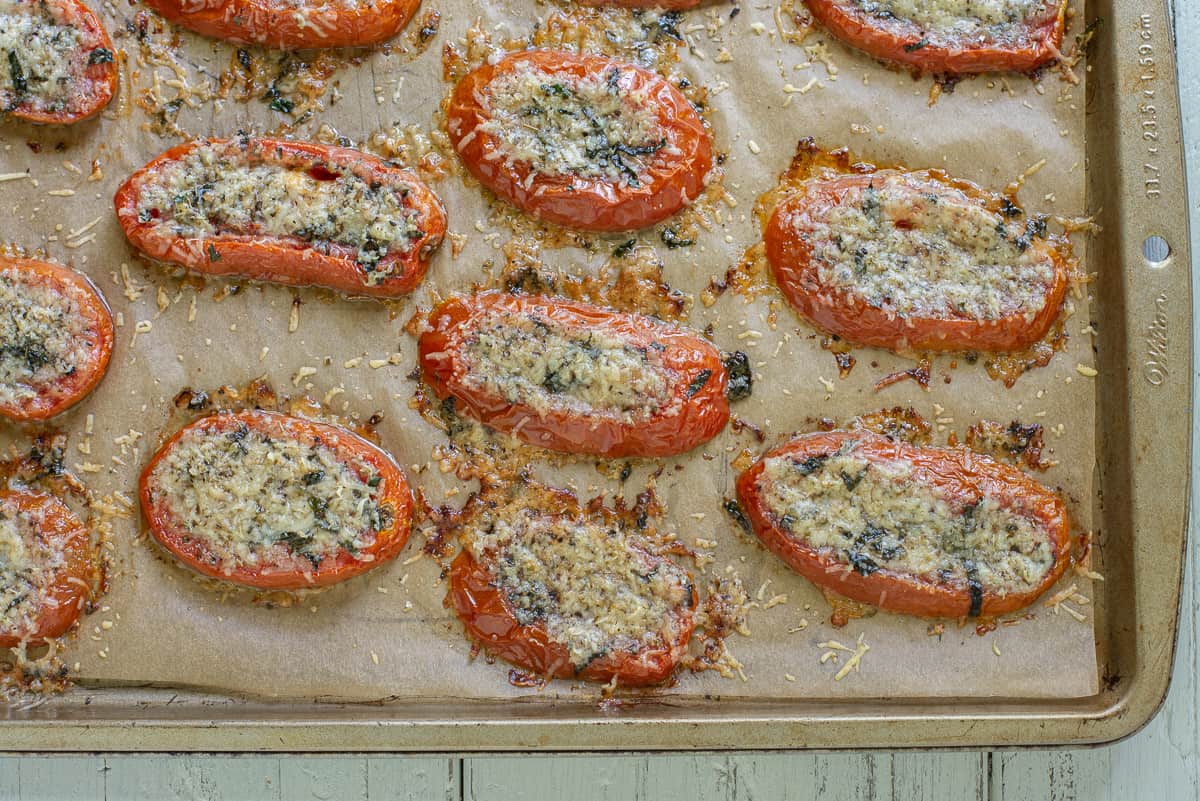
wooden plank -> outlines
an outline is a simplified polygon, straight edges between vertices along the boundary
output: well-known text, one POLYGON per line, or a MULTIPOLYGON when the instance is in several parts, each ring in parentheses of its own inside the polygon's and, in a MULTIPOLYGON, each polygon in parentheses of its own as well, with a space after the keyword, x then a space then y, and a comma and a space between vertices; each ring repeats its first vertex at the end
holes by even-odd
POLYGON ((365 760, 369 801, 457 801, 461 798, 460 789, 460 770, 461 760, 441 758, 391 757, 373 757, 365 760))
POLYGON ((107 758, 106 798, 124 801, 271 801, 281 801, 280 778, 280 759, 275 757, 230 757, 190 756, 171 758, 122 756, 107 758))
POLYGON ((18 758, 0 756, 0 801, 17 801, 19 788, 18 758))
POLYGON ((278 760, 280 791, 282 799, 301 801, 368 801, 368 777, 365 757, 329 757, 313 756, 306 757, 282 758, 278 760))
POLYGON ((882 754, 837 754, 753 755, 730 757, 699 756, 627 757, 570 757, 562 758, 520 757, 464 760, 465 799, 469 801, 538 801, 568 797, 585 801, 629 798, 650 801, 671 797, 710 801, 872 801, 921 798, 925 801, 981 801, 984 797, 984 758, 978 754, 907 754, 895 756, 882 754))
MULTIPOLYGON (((103 759, 90 757, 67 757, 33 758, 26 757, 13 760, 15 771, 19 778, 19 790, 13 797, 22 801, 90 801, 103 799, 105 790, 105 767, 103 759)), ((4 792, 0 790, 0 799, 4 792)))
POLYGON ((902 752, 892 756, 892 797, 898 801, 917 799, 932 801, 970 801, 987 801, 988 755, 980 752, 952 753, 902 752))

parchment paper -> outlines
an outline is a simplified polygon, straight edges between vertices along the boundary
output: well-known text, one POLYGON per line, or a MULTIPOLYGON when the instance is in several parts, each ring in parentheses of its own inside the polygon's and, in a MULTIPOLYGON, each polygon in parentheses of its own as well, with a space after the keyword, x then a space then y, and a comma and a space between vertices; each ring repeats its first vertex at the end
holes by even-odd
MULTIPOLYGON (((731 459, 743 448, 765 451, 822 415, 843 419, 886 406, 909 405, 940 423, 935 442, 981 418, 1042 423, 1055 467, 1038 478, 1064 490, 1078 532, 1091 528, 1095 383, 1075 370, 1092 362, 1086 299, 1075 299, 1068 349, 1006 390, 978 365, 938 357, 928 392, 909 380, 875 393, 873 381, 913 362, 879 350, 857 349, 858 367, 844 380, 810 328, 784 306, 776 331, 764 324, 770 292, 750 304, 730 292, 706 309, 698 294, 760 238, 751 206, 787 166, 799 137, 812 136, 825 147, 850 146, 865 160, 934 167, 998 190, 1042 159, 1020 194, 1028 210, 1084 214, 1083 90, 1049 74, 1038 85, 1022 77, 972 78, 928 108, 930 81, 888 70, 816 30, 804 44, 827 46, 827 64, 776 35, 773 4, 745 4, 733 21, 725 4, 684 14, 683 70, 708 89, 717 152, 726 153, 726 188, 739 205, 692 248, 670 251, 658 244, 668 283, 696 297, 691 322, 699 330, 712 322, 719 347, 746 350, 757 367, 754 394, 733 411, 767 431, 766 444, 729 431, 696 453, 669 461, 658 488, 674 527, 686 543, 700 537, 718 542, 710 574, 733 567, 752 596, 786 594, 787 602, 750 613, 750 637, 732 636, 727 645, 744 666, 745 680, 686 674, 663 694, 769 697, 1078 696, 1095 693, 1098 679, 1090 607, 1083 624, 1038 604, 1035 618, 984 636, 949 622, 942 638, 927 636, 928 622, 882 613, 834 630, 822 595, 734 528, 720 506, 732 492, 731 459), (857 671, 833 680, 849 653, 822 664, 819 644, 833 639, 852 647, 859 636, 870 646, 857 671), (725 20, 716 40, 701 28, 715 14, 725 20)), ((446 242, 417 295, 393 307, 371 302, 330 301, 321 292, 249 285, 217 302, 215 281, 200 290, 134 258, 112 215, 111 194, 128 173, 178 140, 145 131, 149 117, 130 102, 154 80, 154 68, 136 65, 137 44, 128 34, 116 41, 131 59, 120 99, 96 122, 61 130, 5 124, 1 173, 29 170, 32 178, 1 183, 4 240, 28 249, 41 248, 92 276, 123 321, 110 373, 91 398, 56 423, 72 436, 69 465, 101 495, 119 492, 135 499, 137 473, 153 452, 180 388, 240 385, 264 373, 281 391, 322 395, 341 387, 333 406, 363 417, 382 409, 381 440, 434 502, 462 503, 468 490, 426 463, 441 434, 409 408, 416 343, 401 326, 434 289, 443 294, 468 287, 511 234, 503 223, 491 223, 481 193, 454 174, 432 184, 449 209, 451 231, 468 236, 457 259, 446 242), (297 331, 288 333, 293 297, 301 299, 297 331), (100 160, 104 177, 88 181, 93 158, 100 160), (293 387, 293 377, 305 367, 318 368, 293 387), (97 218, 98 224, 72 239, 67 235, 97 218), (378 370, 367 363, 402 354, 378 370), (362 356, 362 366, 344 370, 343 362, 362 356)), ((85 684, 152 684, 275 697, 362 699, 425 697, 596 696, 597 688, 556 681, 541 691, 508 685, 506 664, 468 659, 470 647, 442 601, 445 589, 433 559, 403 563, 420 552, 419 534, 396 562, 290 608, 270 608, 203 588, 143 536, 136 506, 116 525, 115 568, 103 609, 87 619, 67 658, 85 684)), ((435 0, 443 16, 439 36, 419 58, 378 52, 339 73, 341 99, 296 132, 310 138, 324 122, 358 143, 391 124, 414 124, 427 131, 448 85, 442 80, 441 46, 462 35, 477 15, 511 35, 524 34, 556 8, 524 0, 467 3, 435 0)), ((185 107, 179 125, 194 136, 269 130, 281 117, 256 100, 185 107)), ((182 32, 177 45, 191 63, 214 74, 228 67, 234 48, 182 32)), ((556 477, 580 489, 613 493, 620 486, 587 465, 556 477)), ((603 258, 564 248, 544 256, 578 274, 595 270, 603 258)), ((116 34, 139 10, 123 3, 98 9, 116 34)), ((1074 582, 1089 596, 1089 582, 1071 574, 1055 590, 1074 582)), ((7 425, 4 440, 22 443, 24 434, 7 425)), ((643 466, 627 486, 633 488, 649 469, 643 466)))

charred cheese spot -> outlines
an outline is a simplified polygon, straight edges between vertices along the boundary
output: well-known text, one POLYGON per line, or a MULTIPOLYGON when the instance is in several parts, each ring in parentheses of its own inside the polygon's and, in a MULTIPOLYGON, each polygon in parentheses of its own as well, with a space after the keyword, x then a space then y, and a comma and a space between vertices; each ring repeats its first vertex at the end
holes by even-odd
POLYGON ((80 46, 84 36, 76 27, 59 23, 49 5, 42 2, 17 2, 13 0, 0 0, 0 101, 5 111, 30 102, 38 111, 61 111, 70 105, 72 84, 80 78, 86 66, 85 58, 81 55, 80 46))
POLYGON ((866 303, 901 317, 958 318, 986 321, 1019 314, 1031 319, 1045 306, 1055 273, 1055 264, 1046 249, 1030 247, 1026 226, 1012 223, 955 188, 937 181, 904 174, 882 174, 868 185, 849 187, 834 205, 815 212, 802 206, 792 213, 791 225, 810 246, 821 285, 858 296, 866 303))
POLYGON ((44 527, 44 512, 40 507, 32 510, 21 510, 11 498, 2 498, 0 502, 0 632, 30 632, 35 629, 37 620, 48 600, 45 596, 57 572, 63 567, 64 557, 59 551, 48 546, 39 534, 44 527))
POLYGON ((521 625, 541 624, 553 640, 564 646, 577 672, 595 659, 613 652, 633 653, 675 642, 679 637, 677 611, 690 603, 692 589, 688 573, 668 559, 651 555, 636 534, 619 525, 568 516, 554 516, 527 509, 515 509, 501 517, 485 516, 484 524, 474 531, 466 545, 478 562, 489 566, 521 625))
POLYGON ((1017 37, 1017 28, 1028 19, 1046 12, 1046 0, 851 0, 850 4, 872 16, 887 20, 897 19, 907 21, 925 32, 936 34, 941 38, 958 37, 978 37, 982 35, 994 40, 1007 40, 1017 37))
POLYGON ((637 186, 648 166, 663 156, 680 153, 672 144, 668 133, 660 124, 649 100, 643 93, 622 85, 621 69, 615 66, 601 75, 577 76, 543 70, 524 63, 496 77, 487 87, 484 106, 490 117, 478 127, 500 143, 495 157, 529 165, 531 172, 550 177, 575 176, 637 186))
POLYGON ((463 350, 468 369, 464 383, 503 397, 507 402, 526 404, 539 413, 554 409, 613 415, 629 421, 645 419, 662 411, 670 403, 674 374, 663 367, 656 348, 637 348, 618 338, 591 331, 565 327, 548 317, 515 314, 495 309, 483 318, 463 350))
POLYGON ((345 551, 354 556, 374 542, 377 534, 391 525, 392 511, 377 502, 385 488, 382 480, 366 463, 343 462, 335 451, 316 440, 301 441, 271 437, 243 426, 229 431, 209 431, 200 426, 185 433, 154 467, 150 482, 156 501, 165 504, 187 538, 201 541, 216 563, 227 569, 285 563, 290 556, 300 569, 316 569, 323 559, 345 551))
POLYGON ((364 271, 367 284, 376 285, 391 274, 380 262, 390 255, 407 253, 422 233, 417 224, 418 212, 407 204, 408 188, 395 182, 369 182, 345 167, 321 162, 303 170, 270 163, 249 163, 243 150, 236 145, 222 147, 202 145, 147 178, 141 189, 138 211, 138 221, 168 227, 172 235, 190 238, 230 234, 248 236, 297 237, 323 252, 347 248, 364 271))
POLYGON ((89 327, 82 307, 71 291, 62 292, 38 283, 30 283, 20 269, 0 269, 0 406, 19 406, 34 399, 48 388, 73 375, 78 366, 87 363, 97 332, 89 327))
POLYGON ((945 498, 935 489, 916 480, 913 463, 900 459, 883 463, 869 461, 856 455, 853 442, 833 454, 802 459, 790 456, 768 457, 761 480, 767 507, 776 525, 796 540, 816 549, 831 551, 839 561, 865 575, 881 570, 922 577, 936 583, 977 583, 986 592, 1002 595, 1034 589, 1056 563, 1049 533, 1036 519, 985 495, 970 506, 945 498))

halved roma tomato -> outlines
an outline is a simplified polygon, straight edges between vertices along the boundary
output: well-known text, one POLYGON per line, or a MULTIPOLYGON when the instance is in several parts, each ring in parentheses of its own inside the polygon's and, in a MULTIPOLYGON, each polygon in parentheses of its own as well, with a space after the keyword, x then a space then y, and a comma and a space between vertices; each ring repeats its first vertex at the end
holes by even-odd
POLYGON ((241 137, 228 140, 199 140, 170 149, 134 173, 115 194, 118 220, 131 243, 146 255, 210 275, 233 275, 283 284, 323 286, 353 295, 392 298, 411 292, 424 277, 432 253, 440 245, 446 230, 446 214, 439 198, 414 175, 380 159, 353 149, 264 138, 241 137))
POLYGON ((204 35, 244 44, 255 44, 287 50, 315 48, 362 47, 381 43, 391 38, 405 26, 419 6, 421 0, 335 0, 320 3, 294 2, 287 0, 146 0, 146 4, 172 22, 204 35))
POLYGON ((870 173, 820 177, 803 182, 777 205, 764 230, 766 253, 779 288, 791 305, 816 326, 856 343, 895 349, 1015 351, 1043 337, 1060 313, 1069 278, 1069 246, 1061 239, 1047 235, 1044 218, 1029 217, 1009 199, 935 171, 882 170, 870 173))
POLYGON ((20 118, 39 123, 67 124, 84 120, 100 112, 116 93, 118 76, 115 51, 108 33, 94 12, 78 0, 6 0, 0 8, 0 49, 4 62, 0 67, 0 109, 20 118))
POLYGON ((1070 560, 1069 526, 1064 504, 1058 495, 1014 468, 963 448, 920 447, 864 431, 836 431, 802 436, 769 453, 737 478, 737 494, 755 533, 767 548, 809 581, 857 601, 904 614, 949 618, 1002 615, 1028 606, 1061 577, 1070 560))
POLYGON ((364 573, 393 559, 403 548, 410 534, 413 503, 408 483, 394 460, 377 446, 341 427, 276 413, 255 411, 213 413, 184 427, 164 444, 140 475, 141 506, 154 538, 183 564, 204 575, 259 589, 295 590, 330 585, 364 573))
POLYGON ((32 490, 0 489, 0 648, 15 647, 22 643, 39 644, 64 634, 76 621, 90 596, 94 571, 88 531, 75 514, 62 502, 50 495, 32 490))
POLYGON ((46 261, 0 256, 0 356, 0 416, 23 421, 44 420, 57 415, 84 398, 104 377, 112 352, 114 336, 112 319, 106 301, 87 277, 63 266, 46 261))
POLYGON ((593 231, 620 231, 644 228, 670 216, 700 195, 712 165, 711 138, 696 110, 678 89, 657 73, 607 57, 552 50, 529 50, 510 54, 493 63, 486 63, 466 75, 455 88, 447 110, 447 131, 464 164, 484 185, 505 200, 536 217, 568 227, 593 231))
POLYGON ((1057 59, 1065 25, 1066 0, 1029 0, 1020 3, 922 2, 918 0, 884 0, 875 3, 858 0, 805 0, 814 17, 837 37, 877 58, 938 74, 964 74, 997 71, 1029 72, 1057 59))
POLYGON ((471 297, 450 297, 433 311, 419 339, 419 361, 424 378, 439 399, 454 398, 456 410, 533 445, 564 452, 605 456, 665 456, 683 453, 716 436, 728 422, 727 372, 717 349, 697 335, 641 315, 622 313, 565 299, 486 292, 471 297))
POLYGON ((660 683, 671 675, 687 651, 697 598, 691 575, 668 558, 654 553, 632 526, 605 508, 582 510, 570 494, 522 482, 495 494, 476 495, 464 510, 460 527, 462 550, 450 565, 448 599, 471 639, 490 653, 543 678, 566 678, 640 686, 660 683))

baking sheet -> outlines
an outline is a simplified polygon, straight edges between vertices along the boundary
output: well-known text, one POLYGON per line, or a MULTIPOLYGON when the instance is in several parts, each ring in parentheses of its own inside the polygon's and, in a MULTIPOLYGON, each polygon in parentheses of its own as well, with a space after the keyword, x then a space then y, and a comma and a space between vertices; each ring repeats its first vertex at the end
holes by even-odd
MULTIPOLYGON (((979 637, 970 625, 930 638, 927 622, 883 614, 833 629, 821 594, 735 530, 720 508, 736 474, 729 464, 741 449, 764 450, 820 417, 846 418, 885 406, 908 405, 942 422, 936 441, 980 418, 1043 423, 1054 467, 1039 479, 1064 489, 1078 531, 1091 528, 1095 383, 1075 369, 1093 362, 1086 300, 1075 300, 1068 349, 1006 390, 976 366, 938 357, 928 392, 907 381, 875 393, 873 382, 914 362, 874 349, 858 349, 856 370, 844 380, 810 328, 784 308, 774 331, 766 323, 768 294, 750 303, 730 292, 706 309, 698 295, 759 239, 752 203, 777 180, 803 135, 829 147, 848 145, 866 160, 936 167, 998 190, 1042 159, 1020 194, 1029 211, 1084 213, 1083 90, 1048 74, 1039 85, 1019 77, 969 79, 928 108, 929 81, 889 71, 815 31, 800 48, 775 36, 774 6, 746 5, 731 22, 728 5, 688 12, 681 25, 693 47, 683 52, 682 71, 708 88, 716 148, 727 154, 725 186, 738 205, 690 249, 661 252, 667 283, 696 297, 690 321, 698 329, 712 322, 719 347, 746 350, 757 365, 754 395, 733 411, 766 431, 766 444, 728 430, 699 452, 669 461, 657 489, 682 540, 718 542, 709 574, 732 567, 753 597, 785 594, 788 602, 750 613, 750 636, 729 639, 746 680, 687 674, 661 694, 759 697, 1081 697, 1097 692, 1097 669, 1090 611, 1084 624, 1038 605, 1035 619, 979 637), (849 654, 821 663, 830 639, 853 647, 860 635, 869 648, 856 671, 834 680, 849 654), (726 21, 713 35, 701 28, 713 13, 726 21)), ((433 501, 462 502, 467 491, 427 462, 443 435, 409 408, 416 342, 401 329, 418 305, 478 280, 512 231, 490 212, 480 192, 453 174, 432 184, 449 209, 451 231, 467 238, 456 259, 448 241, 435 258, 425 286, 402 304, 332 301, 319 292, 249 285, 219 300, 221 283, 198 287, 135 260, 111 215, 111 194, 128 173, 178 140, 158 135, 133 99, 172 70, 131 64, 117 105, 94 123, 59 132, 11 124, 3 130, 3 173, 29 169, 34 179, 0 183, 10 243, 47 252, 93 276, 123 321, 109 375, 94 396, 57 423, 72 434, 72 466, 99 494, 135 496, 136 477, 171 417, 171 398, 186 385, 208 389, 265 375, 282 391, 336 394, 333 406, 364 417, 382 409, 381 439, 433 501), (89 454, 78 452, 88 414, 94 415, 89 454), (92 159, 99 159, 104 177, 88 181, 92 159), (100 223, 72 239, 68 235, 99 217, 100 223), (295 297, 301 300, 295 331, 290 330, 295 297), (292 386, 303 367, 317 370, 292 386)), ((135 510, 117 524, 112 589, 66 655, 85 684, 154 684, 274 697, 340 699, 596 696, 597 688, 556 681, 541 691, 509 686, 506 666, 475 659, 442 601, 445 589, 433 559, 404 564, 422 545, 417 534, 397 562, 289 608, 254 605, 242 593, 222 598, 167 560, 143 537, 135 510)), ((448 85, 442 81, 441 46, 462 36, 478 14, 510 35, 524 35, 557 7, 525 3, 441 4, 441 31, 424 53, 378 52, 339 73, 341 99, 295 132, 313 138, 323 123, 360 144, 380 130, 412 124, 427 131, 448 85)), ((194 136, 270 130, 280 118, 257 99, 183 108, 177 124, 194 136)), ((180 32, 179 45, 194 81, 226 69, 235 48, 180 32)), ((556 473, 587 495, 619 488, 588 463, 556 473)), ((596 271, 606 255, 550 248, 543 258, 575 273, 596 271)), ((134 19, 135 8, 100 8, 113 33, 134 19)), ((138 45, 125 35, 116 41, 136 63, 138 45)), ((1087 580, 1068 576, 1085 597, 1087 580)))

